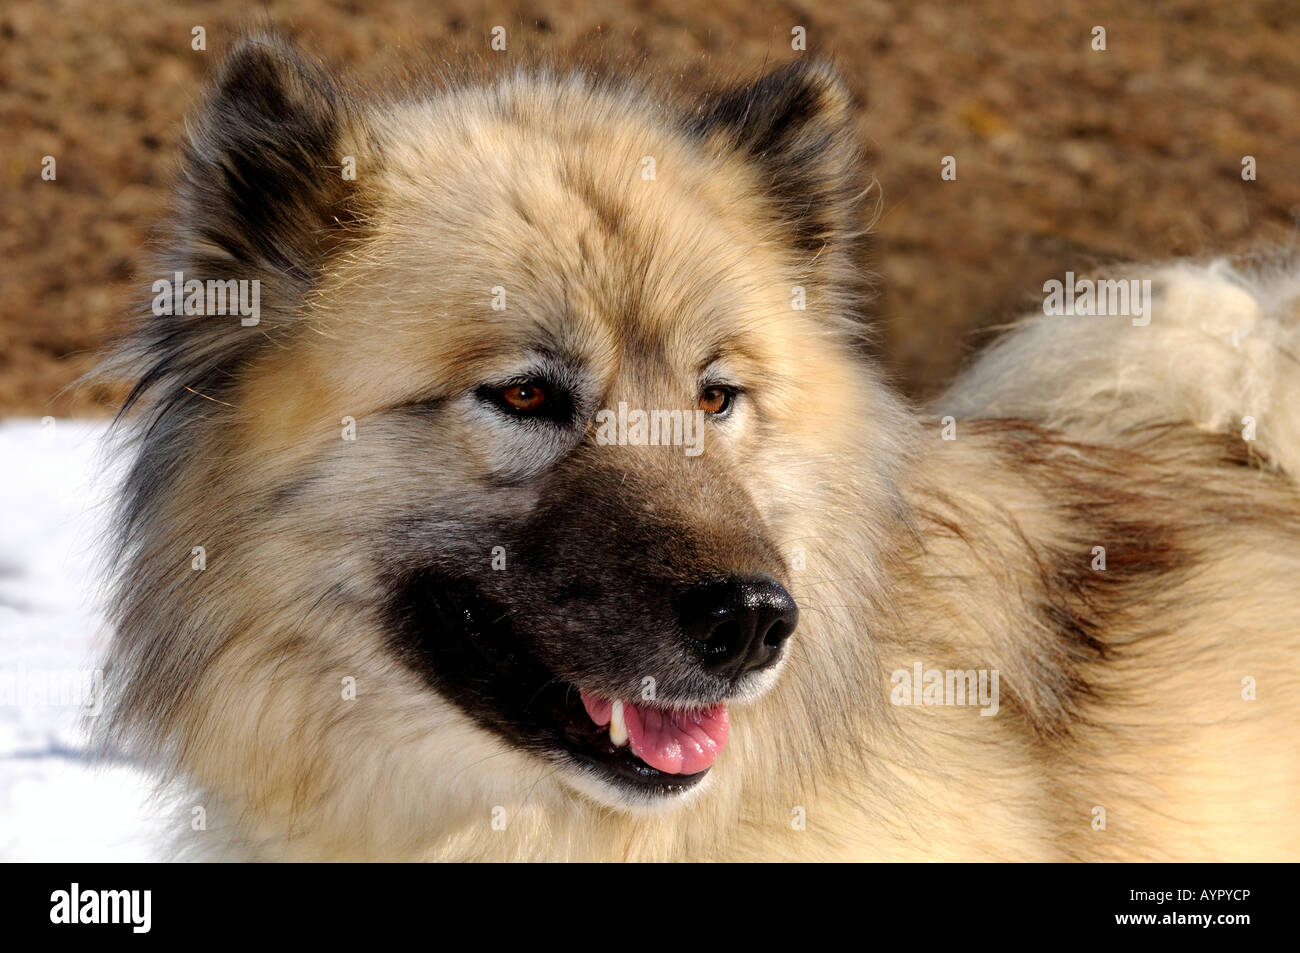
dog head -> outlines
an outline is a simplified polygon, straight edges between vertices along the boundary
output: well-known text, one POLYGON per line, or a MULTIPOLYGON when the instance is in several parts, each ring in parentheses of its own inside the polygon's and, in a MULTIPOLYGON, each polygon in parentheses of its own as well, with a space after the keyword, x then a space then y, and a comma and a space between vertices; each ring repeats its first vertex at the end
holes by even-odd
POLYGON ((302 810, 302 791, 339 790, 350 757, 383 771, 417 772, 431 799, 438 779, 498 791, 553 778, 615 807, 676 802, 711 771, 729 733, 729 705, 754 701, 773 685, 808 623, 797 577, 810 546, 809 509, 824 521, 842 490, 825 463, 853 454, 856 481, 889 495, 889 430, 902 418, 857 357, 856 159, 847 91, 827 68, 799 63, 690 107, 617 84, 540 71, 384 102, 364 102, 279 40, 247 39, 228 59, 191 132, 162 282, 124 356, 135 376, 139 442, 123 500, 114 664, 121 691, 115 721, 168 748, 197 778, 275 811, 302 810), (257 313, 211 313, 211 282, 257 281, 257 313))

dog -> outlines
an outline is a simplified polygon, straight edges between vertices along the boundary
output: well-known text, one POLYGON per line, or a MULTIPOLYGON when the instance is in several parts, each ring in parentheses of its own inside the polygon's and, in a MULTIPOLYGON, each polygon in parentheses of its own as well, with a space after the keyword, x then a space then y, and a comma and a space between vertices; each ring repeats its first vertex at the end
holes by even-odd
POLYGON ((1071 277, 1067 314, 1033 314, 1000 338, 928 407, 906 403, 870 359, 861 203, 865 189, 851 94, 830 66, 802 60, 698 100, 645 81, 540 67, 386 97, 366 96, 278 36, 253 35, 234 46, 190 126, 166 247, 134 328, 104 370, 134 383, 120 418, 129 460, 116 525, 104 744, 148 758, 187 792, 177 853, 270 860, 1124 860, 1300 858, 1300 492, 1300 271, 1290 264, 1181 263, 1127 271, 1097 291, 1134 288, 1127 314, 1092 314, 1071 277))

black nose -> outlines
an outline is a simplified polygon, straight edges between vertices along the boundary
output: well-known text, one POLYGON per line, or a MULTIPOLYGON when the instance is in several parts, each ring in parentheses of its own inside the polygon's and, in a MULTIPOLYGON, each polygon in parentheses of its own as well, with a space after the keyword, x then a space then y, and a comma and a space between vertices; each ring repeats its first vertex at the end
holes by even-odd
POLYGON ((798 617, 797 606, 787 590, 774 580, 762 577, 745 579, 734 578, 693 588, 678 598, 678 605, 682 629, 702 657, 707 668, 715 673, 735 677, 772 665, 779 658, 782 645, 794 631, 798 617))

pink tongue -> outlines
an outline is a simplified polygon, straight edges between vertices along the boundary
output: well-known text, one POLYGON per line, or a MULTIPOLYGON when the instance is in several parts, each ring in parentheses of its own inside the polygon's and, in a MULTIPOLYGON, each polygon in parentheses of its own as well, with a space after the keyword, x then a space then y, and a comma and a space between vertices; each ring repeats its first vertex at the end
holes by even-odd
MULTIPOLYGON (((729 726, 728 711, 724 703, 705 709, 686 711, 660 709, 648 706, 637 706, 624 701, 624 714, 629 744, 633 753, 651 767, 668 774, 693 774, 710 768, 726 742, 729 726)), ((607 726, 611 720, 612 702, 594 697, 583 691, 581 697, 588 714, 597 725, 607 726)))

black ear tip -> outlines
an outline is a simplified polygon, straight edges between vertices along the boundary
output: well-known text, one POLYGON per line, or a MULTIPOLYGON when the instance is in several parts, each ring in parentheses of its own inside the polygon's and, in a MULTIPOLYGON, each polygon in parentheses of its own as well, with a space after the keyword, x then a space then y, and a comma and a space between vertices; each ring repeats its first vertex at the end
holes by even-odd
POLYGON ((778 139, 788 139, 802 131, 819 130, 833 137, 851 132, 854 106, 852 93, 836 68, 826 61, 801 58, 776 67, 748 84, 725 91, 700 109, 693 122, 693 129, 708 136, 720 133, 727 134, 735 145, 755 151, 765 151, 778 139))
POLYGON ((807 113, 832 121, 846 120, 853 110, 853 96, 840 71, 830 61, 801 58, 777 68, 759 80, 760 84, 769 84, 771 88, 783 90, 792 98, 802 102, 807 113))
POLYGON ((317 81, 324 76, 326 71, 316 60, 307 54, 291 39, 278 33, 257 32, 243 35, 232 45, 221 66, 220 75, 223 80, 245 76, 296 78, 306 81, 317 81))
POLYGON ((225 80, 247 74, 276 74, 287 66, 305 65, 302 55, 293 42, 273 33, 258 32, 244 35, 237 39, 224 58, 220 70, 221 80, 225 80))
POLYGON ((281 119, 296 114, 328 113, 336 100, 334 85, 325 69, 309 58, 288 38, 274 32, 254 32, 240 37, 231 48, 221 65, 209 99, 218 121, 226 121, 233 115, 250 121, 260 118, 281 119))
POLYGON ((725 91, 692 114, 689 127, 714 153, 734 153, 755 164, 767 182, 766 194, 776 216, 788 227, 791 243, 813 255, 849 233, 857 192, 857 155, 853 95, 836 69, 825 61, 801 58, 771 70, 753 82, 725 91))

